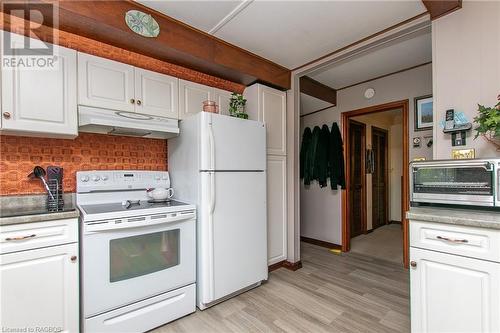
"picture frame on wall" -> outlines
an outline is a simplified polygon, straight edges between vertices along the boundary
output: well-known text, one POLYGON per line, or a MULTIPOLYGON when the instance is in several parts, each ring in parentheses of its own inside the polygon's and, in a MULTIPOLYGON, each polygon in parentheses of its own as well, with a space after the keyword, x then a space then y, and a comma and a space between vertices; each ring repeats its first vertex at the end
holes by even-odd
POLYGON ((415 131, 419 131, 432 130, 433 126, 433 99, 432 95, 427 95, 423 96, 417 97, 414 100, 414 127, 415 131))

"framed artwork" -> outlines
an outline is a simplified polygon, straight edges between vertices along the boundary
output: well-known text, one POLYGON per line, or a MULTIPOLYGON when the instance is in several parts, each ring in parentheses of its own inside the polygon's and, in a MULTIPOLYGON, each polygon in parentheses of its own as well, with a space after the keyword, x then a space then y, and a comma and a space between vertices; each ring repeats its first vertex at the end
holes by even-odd
POLYGON ((415 97, 415 105, 414 107, 415 111, 414 123, 415 131, 431 130, 433 126, 433 100, 432 95, 425 95, 427 96, 415 97))

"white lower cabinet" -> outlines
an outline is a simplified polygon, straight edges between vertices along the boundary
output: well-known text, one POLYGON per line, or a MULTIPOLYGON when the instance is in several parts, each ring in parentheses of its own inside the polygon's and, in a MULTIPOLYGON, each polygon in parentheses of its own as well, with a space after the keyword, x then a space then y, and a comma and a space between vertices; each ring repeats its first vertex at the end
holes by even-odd
POLYGON ((267 228, 268 232, 268 266, 287 259, 287 206, 286 202, 287 198, 286 183, 286 156, 267 155, 267 216, 268 224, 267 228))
POLYGON ((3 332, 79 332, 79 267, 78 258, 79 250, 77 241, 78 237, 77 230, 78 222, 73 219, 11 225, 0 227, 0 326, 3 332))
MULTIPOLYGON (((410 251, 411 331, 415 333, 420 332, 500 332, 500 263, 430 250, 411 246, 410 251)), ((463 233, 467 232, 466 226, 463 233)))
POLYGON ((1 308, 0 325, 4 331, 14 332, 25 329, 29 332, 78 332, 79 328, 78 281, 78 262, 75 258, 78 254, 78 243, 69 244, 7 254, 1 256, 0 272, 1 276, 1 308))

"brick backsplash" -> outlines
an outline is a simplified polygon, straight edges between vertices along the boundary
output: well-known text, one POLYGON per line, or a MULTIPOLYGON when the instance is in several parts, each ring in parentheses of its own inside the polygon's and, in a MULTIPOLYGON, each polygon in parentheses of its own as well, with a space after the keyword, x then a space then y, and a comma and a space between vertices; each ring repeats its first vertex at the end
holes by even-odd
POLYGON ((154 170, 163 171, 167 170, 167 140, 162 140, 83 133, 81 133, 75 140, 61 139, 39 138, 0 135, 0 195, 34 194, 46 192, 38 179, 30 180, 27 176, 36 164, 45 168, 51 165, 63 167, 64 171, 64 192, 75 192, 76 188, 75 179, 75 171, 86 170, 154 170))

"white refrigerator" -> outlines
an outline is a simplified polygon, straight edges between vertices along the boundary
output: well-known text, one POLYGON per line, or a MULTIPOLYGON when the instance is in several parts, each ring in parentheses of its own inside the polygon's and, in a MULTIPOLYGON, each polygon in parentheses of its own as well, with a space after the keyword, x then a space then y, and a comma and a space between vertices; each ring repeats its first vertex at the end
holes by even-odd
POLYGON ((201 310, 248 289, 256 286, 268 278, 267 255, 266 179, 266 132, 264 123, 216 114, 201 112, 180 122, 180 136, 168 140, 168 167, 176 199, 197 204, 197 305, 201 310))

